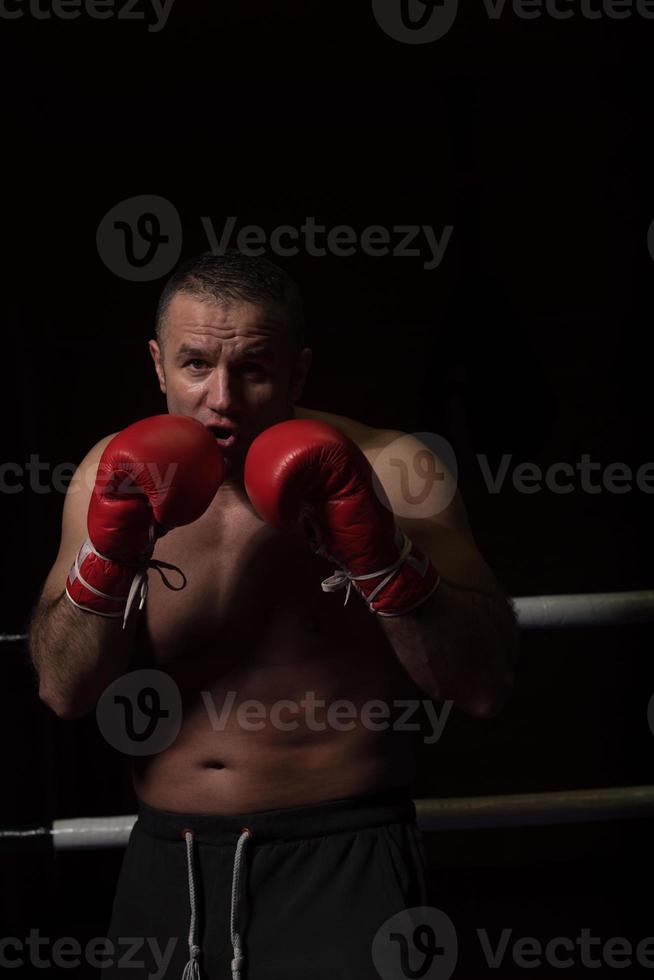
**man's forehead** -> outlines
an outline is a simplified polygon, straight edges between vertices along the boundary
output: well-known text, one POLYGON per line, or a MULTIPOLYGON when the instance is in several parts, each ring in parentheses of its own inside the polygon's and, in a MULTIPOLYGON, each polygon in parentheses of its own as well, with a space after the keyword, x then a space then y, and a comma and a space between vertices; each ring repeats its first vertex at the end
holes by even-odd
POLYGON ((246 301, 223 302, 196 297, 186 294, 177 294, 171 299, 166 316, 166 330, 169 340, 176 344, 188 343, 191 335, 196 339, 203 337, 209 342, 233 344, 250 338, 269 341, 275 343, 280 341, 285 331, 284 321, 274 309, 246 301))

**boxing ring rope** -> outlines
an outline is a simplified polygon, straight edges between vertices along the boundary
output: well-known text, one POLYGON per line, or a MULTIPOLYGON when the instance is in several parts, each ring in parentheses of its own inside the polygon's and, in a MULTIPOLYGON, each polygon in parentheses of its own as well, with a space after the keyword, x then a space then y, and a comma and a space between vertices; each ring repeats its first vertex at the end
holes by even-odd
MULTIPOLYGON (((510 600, 515 610, 519 627, 524 630, 553 629, 615 625, 645 624, 654 621, 654 589, 635 591, 548 595, 517 597, 510 600)), ((0 634, 0 644, 26 641, 26 634, 7 634, 0 634)))
POLYGON ((654 815, 654 785, 636 786, 488 796, 415 800, 420 829, 431 831, 481 829, 508 827, 538 826, 619 819, 631 819, 654 815))
POLYGON ((519 627, 526 630, 640 624, 654 621, 654 590, 552 595, 520 597, 511 600, 515 610, 519 627))
MULTIPOLYGON (((419 827, 425 831, 486 829, 502 827, 538 826, 619 819, 645 818, 654 815, 654 786, 623 787, 505 795, 434 799, 419 799, 415 801, 419 827)), ((136 819, 135 814, 115 817, 75 818, 53 821, 52 826, 0 830, 0 842, 20 844, 40 841, 51 843, 56 851, 125 847, 136 819)))
MULTIPOLYGON (((415 800, 418 824, 422 830, 431 831, 485 829, 503 827, 537 826, 618 819, 642 818, 654 815, 654 786, 637 786, 489 796, 415 800)), ((512 599, 519 627, 526 630, 643 624, 654 621, 654 590, 516 597, 512 599)), ((0 829, 0 844, 18 845, 46 843, 57 851, 125 847, 136 819, 135 815, 110 817, 77 818, 53 821, 51 825, 16 829, 0 829)), ((0 634, 0 643, 12 643, 27 640, 25 634, 0 634)))

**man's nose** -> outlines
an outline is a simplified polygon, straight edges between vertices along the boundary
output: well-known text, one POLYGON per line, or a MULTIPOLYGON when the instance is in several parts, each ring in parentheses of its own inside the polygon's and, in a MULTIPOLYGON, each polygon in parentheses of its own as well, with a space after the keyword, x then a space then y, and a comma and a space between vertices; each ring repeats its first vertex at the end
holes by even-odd
POLYGON ((237 394, 234 379, 226 368, 216 368, 211 374, 208 382, 206 400, 207 407, 218 413, 228 413, 236 406, 237 394))

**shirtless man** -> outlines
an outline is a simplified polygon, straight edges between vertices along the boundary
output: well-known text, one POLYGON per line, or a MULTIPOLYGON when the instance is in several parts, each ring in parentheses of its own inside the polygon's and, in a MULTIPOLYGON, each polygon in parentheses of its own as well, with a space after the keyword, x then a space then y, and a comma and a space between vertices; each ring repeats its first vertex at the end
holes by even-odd
MULTIPOLYGON (((361 980, 378 976, 370 949, 376 933, 390 915, 428 902, 424 854, 411 797, 417 735, 382 724, 366 724, 364 706, 374 701, 390 707, 405 699, 449 700, 478 718, 496 713, 511 693, 517 629, 511 607, 475 544, 458 491, 432 518, 393 517, 399 493, 388 467, 379 467, 380 493, 365 475, 384 448, 404 435, 298 406, 312 356, 303 339, 302 305, 294 281, 267 259, 203 255, 180 266, 163 291, 150 350, 169 413, 102 439, 84 458, 66 496, 60 549, 34 613, 29 641, 42 699, 63 719, 92 712, 108 685, 136 668, 161 669, 180 690, 183 713, 179 735, 165 750, 132 761, 139 812, 120 873, 109 936, 157 938, 171 976, 180 976, 186 962, 191 976, 241 978, 245 980, 361 980), (92 493, 95 477, 115 466, 116 448, 140 459, 150 445, 157 461, 182 460, 174 477, 176 502, 140 496, 116 529, 92 493), (182 569, 187 585, 174 593, 150 570, 146 605, 123 620, 125 597, 137 571, 154 554, 148 532, 156 523, 174 528, 155 541, 154 558, 182 569), (290 519, 280 520, 276 508, 301 466, 309 473, 294 489, 290 519), (262 705, 259 725, 244 727, 235 710, 246 700, 262 705), (217 731, 207 711, 207 693, 217 712, 235 698, 226 722, 217 731), (324 580, 352 586, 348 601, 320 588, 324 580), (326 725, 327 709, 338 701, 351 707, 339 720, 326 725), (312 725, 304 711, 309 692, 315 700, 312 725), (178 433, 174 416, 186 416, 178 433)), ((422 444, 407 436, 397 443, 409 466, 422 444)), ((127 976, 156 975, 153 965, 127 976)))

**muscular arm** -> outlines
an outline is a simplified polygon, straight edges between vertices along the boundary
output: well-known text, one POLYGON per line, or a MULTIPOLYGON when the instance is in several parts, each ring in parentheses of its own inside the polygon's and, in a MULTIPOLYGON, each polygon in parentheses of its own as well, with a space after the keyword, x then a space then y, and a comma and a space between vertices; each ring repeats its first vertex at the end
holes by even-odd
POLYGON ((128 670, 132 652, 136 617, 132 617, 124 631, 121 620, 104 618, 87 613, 73 606, 64 595, 62 586, 61 594, 53 599, 40 599, 34 612, 29 632, 29 646, 31 658, 39 680, 39 696, 60 718, 70 719, 79 717, 92 711, 102 693, 111 682, 128 670))
POLYGON ((366 452, 396 514, 396 523, 431 560, 442 578, 435 593, 415 611, 399 617, 380 617, 379 621, 404 668, 418 686, 435 700, 451 700, 470 714, 483 717, 496 714, 509 698, 513 684, 518 644, 518 631, 514 610, 477 548, 471 533, 464 505, 457 489, 452 496, 451 476, 440 460, 436 460, 436 468, 444 470, 448 478, 434 485, 434 492, 443 494, 442 502, 435 498, 425 509, 431 516, 412 518, 401 516, 407 509, 399 474, 398 457, 412 470, 415 452, 424 452, 424 446, 413 437, 397 432, 385 432, 366 452), (388 455, 380 450, 391 442, 393 446, 393 465, 389 465, 388 455))
POLYGON ((513 611, 502 594, 487 594, 477 589, 460 586, 442 579, 437 592, 420 608, 401 617, 380 619, 381 624, 398 658, 415 683, 433 699, 450 700, 472 715, 486 717, 496 714, 508 700, 512 689, 517 646, 517 632, 513 611))
POLYGON ((33 613, 29 629, 28 643, 31 659, 38 678, 39 697, 62 718, 77 718, 91 711, 105 688, 128 668, 133 645, 136 616, 123 631, 122 621, 91 614, 75 607, 64 594, 66 577, 80 547, 87 535, 86 522, 88 506, 99 459, 105 446, 111 437, 107 437, 92 449, 78 469, 67 492, 64 508, 60 549, 33 613))

